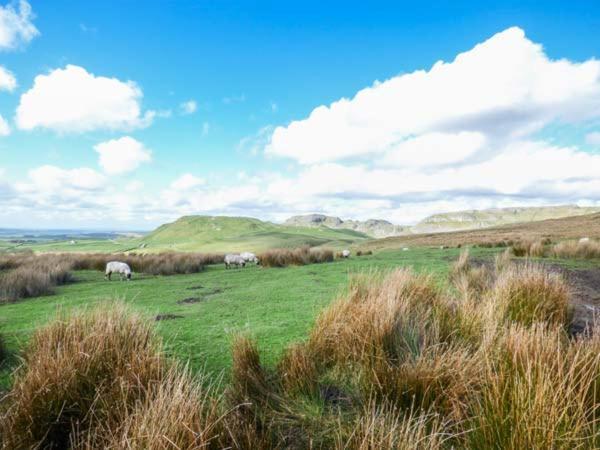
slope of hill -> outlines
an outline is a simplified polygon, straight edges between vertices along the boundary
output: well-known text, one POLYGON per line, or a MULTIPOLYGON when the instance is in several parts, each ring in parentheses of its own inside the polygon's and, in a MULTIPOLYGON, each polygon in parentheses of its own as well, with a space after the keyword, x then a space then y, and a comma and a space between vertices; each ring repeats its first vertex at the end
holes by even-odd
POLYGON ((296 227, 326 227, 334 229, 347 229, 360 232, 374 238, 402 235, 410 232, 410 227, 395 225, 385 220, 370 219, 365 221, 351 220, 343 220, 338 217, 329 216, 321 214, 310 214, 308 215, 300 215, 291 217, 284 222, 284 225, 296 227))
POLYGON ((421 221, 412 228, 412 232, 417 234, 487 228, 516 223, 530 222, 576 216, 600 212, 600 207, 580 207, 576 205, 558 205, 560 206, 499 208, 480 210, 470 210, 432 215, 421 221))
POLYGON ((139 244, 148 251, 172 250, 191 251, 212 251, 216 252, 239 251, 262 251, 270 248, 285 247, 296 247, 304 245, 317 246, 325 246, 336 248, 350 245, 368 239, 366 234, 351 230, 340 229, 286 226, 244 217, 202 216, 185 216, 172 223, 163 225, 139 240, 139 244))
POLYGON ((360 246, 369 249, 379 249, 424 246, 434 246, 447 245, 451 246, 476 244, 506 240, 530 239, 535 240, 545 238, 549 238, 553 240, 574 239, 585 237, 600 239, 600 213, 524 223, 512 224, 490 228, 449 232, 427 233, 409 235, 368 241, 360 246))

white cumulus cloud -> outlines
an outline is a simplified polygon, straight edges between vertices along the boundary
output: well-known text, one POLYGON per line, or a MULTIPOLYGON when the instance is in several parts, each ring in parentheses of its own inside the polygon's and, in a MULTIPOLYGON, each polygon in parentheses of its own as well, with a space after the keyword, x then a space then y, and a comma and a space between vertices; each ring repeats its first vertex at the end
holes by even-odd
POLYGON ((153 110, 142 114, 141 101, 143 93, 136 83, 92 74, 82 67, 68 64, 64 69, 56 69, 47 74, 36 76, 33 87, 21 96, 20 103, 17 109, 16 122, 19 129, 30 130, 38 127, 66 133, 75 133, 101 129, 126 129, 147 126, 157 114, 153 110))
POLYGON ((178 191, 183 191, 191 189, 201 185, 203 185, 207 182, 202 178, 197 177, 188 173, 181 176, 171 183, 171 189, 178 191))
POLYGON ((11 92, 15 89, 17 85, 17 81, 13 73, 4 67, 0 66, 0 91, 4 90, 11 92))
POLYGON ((74 190, 93 191, 99 189, 104 186, 106 180, 104 176, 93 169, 87 168, 65 169, 50 165, 45 165, 29 171, 30 184, 25 184, 20 186, 22 190, 35 192, 42 196, 49 193, 56 193, 63 194, 67 191, 74 190))
POLYGON ((187 115, 193 114, 193 113, 197 111, 198 106, 196 101, 192 100, 187 100, 189 101, 182 102, 180 105, 180 110, 182 114, 187 115))
POLYGON ((10 134, 10 127, 7 121, 0 115, 0 136, 6 136, 10 134))
POLYGON ((113 175, 125 173, 135 169, 141 164, 152 160, 151 151, 145 148, 144 144, 129 136, 125 136, 118 139, 111 140, 97 144, 94 148, 99 154, 99 164, 107 174, 113 175))
POLYGON ((307 118, 276 128, 266 149, 268 154, 290 157, 304 164, 335 160, 389 151, 409 138, 432 132, 477 132, 485 134, 491 146, 498 141, 526 136, 555 121, 570 123, 600 116, 600 61, 593 59, 581 63, 548 59, 541 46, 529 40, 520 28, 510 28, 494 36, 470 50, 460 54, 451 62, 438 61, 429 71, 421 70, 398 76, 359 91, 352 99, 343 98, 329 105, 316 107, 307 118))
POLYGON ((32 22, 34 17, 31 7, 27 1, 22 0, 17 3, 13 2, 5 6, 0 6, 0 50, 11 50, 17 48, 21 45, 26 44, 39 34, 39 32, 32 22))

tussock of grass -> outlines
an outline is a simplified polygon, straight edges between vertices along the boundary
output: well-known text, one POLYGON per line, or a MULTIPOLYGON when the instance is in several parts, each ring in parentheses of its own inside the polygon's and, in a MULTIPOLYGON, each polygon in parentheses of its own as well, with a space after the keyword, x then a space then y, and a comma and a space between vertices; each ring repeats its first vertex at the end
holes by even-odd
MULTIPOLYGON (((85 448, 131 448, 132 444, 140 444, 139 448, 171 448, 169 441, 192 444, 208 442, 215 414, 205 414, 205 401, 198 386, 194 384, 188 374, 168 364, 161 353, 161 346, 150 325, 117 303, 109 307, 61 317, 35 334, 26 352, 23 365, 17 372, 13 388, 2 404, 0 430, 3 448, 67 448, 77 443, 85 448), (145 445, 153 435, 159 439, 150 445, 145 445)), ((185 448, 201 448, 188 444, 185 448)))
POLYGON ((582 240, 578 241, 569 241, 561 242, 553 246, 550 251, 550 255, 557 258, 566 258, 591 259, 600 258, 600 241, 590 240, 582 240))
POLYGON ((312 249, 307 246, 294 249, 281 249, 269 250, 257 256, 262 266, 269 267, 285 267, 291 265, 305 265, 318 263, 331 262, 334 260, 334 255, 333 251, 326 249, 314 248, 312 249))
POLYGON ((503 271, 498 278, 491 293, 491 299, 494 303, 497 311, 505 320, 519 323, 528 326, 538 322, 544 322, 552 324, 566 325, 569 318, 569 290, 562 276, 556 273, 550 273, 541 266, 530 263, 512 267, 503 271))
POLYGON ((0 302, 13 301, 20 299, 52 294, 54 293, 54 287, 70 282, 72 278, 69 265, 61 260, 40 259, 30 258, 28 262, 17 266, 13 269, 0 274, 0 302))

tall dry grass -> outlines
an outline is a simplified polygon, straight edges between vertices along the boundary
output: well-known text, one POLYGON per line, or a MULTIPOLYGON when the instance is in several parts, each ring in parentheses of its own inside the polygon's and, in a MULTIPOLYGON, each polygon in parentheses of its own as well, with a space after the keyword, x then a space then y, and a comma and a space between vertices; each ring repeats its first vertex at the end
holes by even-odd
POLYGON ((550 251, 550 256, 557 258, 568 258, 589 259, 600 258, 600 241, 589 240, 585 241, 566 241, 555 244, 550 251))
POLYGON ((0 302, 14 301, 20 299, 52 294, 55 287, 73 281, 72 271, 83 270, 93 270, 104 271, 107 263, 116 260, 126 262, 134 272, 155 275, 189 274, 203 271, 206 264, 215 264, 223 261, 223 255, 219 254, 179 253, 172 252, 142 255, 134 254, 45 254, 37 255, 31 252, 0 255, 0 302))
POLYGON ((295 249, 279 249, 269 250, 257 256, 262 266, 269 267, 285 267, 291 265, 304 265, 328 262, 334 261, 334 255, 333 251, 327 249, 311 248, 307 246, 303 246, 295 249))
POLYGON ((14 301, 19 299, 39 296, 53 294, 56 286, 65 284, 73 280, 69 265, 61 260, 39 259, 32 258, 13 269, 0 273, 0 302, 14 301))
POLYGON ((169 363, 162 354, 160 342, 149 324, 119 304, 114 304, 83 313, 60 317, 34 335, 25 354, 23 364, 16 373, 13 387, 1 404, 0 437, 3 449, 33 448, 148 448, 155 449, 178 448, 203 448, 218 436, 215 426, 220 422, 213 402, 188 373, 169 363))

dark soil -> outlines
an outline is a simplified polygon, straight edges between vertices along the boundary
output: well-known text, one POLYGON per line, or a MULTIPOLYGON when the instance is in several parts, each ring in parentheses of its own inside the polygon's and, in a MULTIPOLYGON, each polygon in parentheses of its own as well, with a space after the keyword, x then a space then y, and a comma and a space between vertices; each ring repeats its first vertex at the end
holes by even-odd
POLYGON ((182 318, 184 317, 183 315, 171 314, 160 314, 155 317, 156 322, 157 321, 166 320, 170 320, 182 318))
POLYGON ((177 301, 178 304, 189 304, 198 303, 203 301, 207 299, 206 298, 196 297, 191 297, 187 298, 177 301))
POLYGON ((188 287, 187 290, 196 290, 203 289, 203 286, 201 285, 196 285, 194 286, 188 287))

